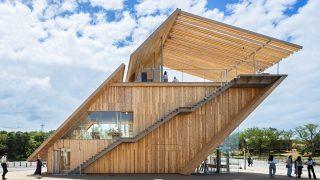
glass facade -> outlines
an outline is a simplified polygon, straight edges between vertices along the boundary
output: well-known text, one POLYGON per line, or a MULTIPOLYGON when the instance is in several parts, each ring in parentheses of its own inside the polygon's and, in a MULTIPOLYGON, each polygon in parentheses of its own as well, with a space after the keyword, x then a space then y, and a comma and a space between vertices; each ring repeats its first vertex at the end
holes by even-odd
POLYGON ((93 112, 88 112, 80 117, 81 120, 76 124, 74 126, 64 137, 64 139, 112 139, 113 136, 128 137, 132 137, 133 133, 133 112, 105 111, 95 111, 93 112))

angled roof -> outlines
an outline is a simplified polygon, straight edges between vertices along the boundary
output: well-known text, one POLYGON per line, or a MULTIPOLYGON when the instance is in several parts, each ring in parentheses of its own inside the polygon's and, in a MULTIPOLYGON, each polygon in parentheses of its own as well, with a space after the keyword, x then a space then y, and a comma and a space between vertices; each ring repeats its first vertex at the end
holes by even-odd
POLYGON ((126 80, 130 81, 139 67, 146 67, 151 64, 160 56, 161 42, 163 45, 163 63, 165 67, 177 70, 184 69, 184 72, 198 76, 202 76, 203 71, 198 73, 193 69, 227 69, 230 71, 234 70, 237 64, 237 74, 244 74, 253 73, 253 63, 255 63, 255 71, 260 70, 264 70, 272 66, 296 51, 300 50, 302 46, 270 37, 240 28, 188 13, 178 9, 170 15, 168 19, 161 24, 148 38, 146 41, 131 54, 126 80))
POLYGON ((39 155, 43 158, 41 159, 46 159, 45 153, 46 153, 48 149, 55 141, 59 139, 67 132, 78 119, 89 107, 92 102, 105 88, 107 86, 111 85, 112 83, 123 82, 123 78, 125 69, 125 65, 123 63, 101 84, 77 109, 64 121, 64 122, 59 128, 40 145, 28 158, 28 161, 32 161, 36 160, 38 154, 39 155))

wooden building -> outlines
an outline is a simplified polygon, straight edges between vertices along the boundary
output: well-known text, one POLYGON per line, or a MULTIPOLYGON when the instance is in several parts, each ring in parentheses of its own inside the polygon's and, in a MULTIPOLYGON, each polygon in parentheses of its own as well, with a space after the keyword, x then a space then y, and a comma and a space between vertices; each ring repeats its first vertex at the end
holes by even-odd
POLYGON ((173 173, 190 174, 275 88, 285 79, 286 75, 261 73, 266 69, 274 65, 302 47, 294 44, 256 33, 184 12, 178 9, 166 20, 131 54, 125 79, 125 65, 121 64, 70 116, 27 160, 34 161, 39 155, 46 160, 49 173, 173 173), (164 67, 205 79, 205 82, 165 82, 164 67))

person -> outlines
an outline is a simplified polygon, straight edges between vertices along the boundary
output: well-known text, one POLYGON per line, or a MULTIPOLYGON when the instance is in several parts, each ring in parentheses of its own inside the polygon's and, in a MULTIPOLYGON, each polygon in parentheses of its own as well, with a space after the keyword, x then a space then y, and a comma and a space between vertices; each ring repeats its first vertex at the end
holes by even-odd
POLYGON ((252 166, 250 167, 252 167, 253 163, 253 161, 250 155, 247 159, 248 163, 248 167, 252 166))
POLYGON ((163 82, 168 82, 168 76, 166 71, 164 71, 163 78, 163 82))
POLYGON ((308 172, 308 176, 310 180, 311 178, 311 171, 313 175, 314 180, 315 178, 316 180, 316 175, 314 171, 314 166, 316 163, 312 158, 310 155, 307 162, 306 163, 308 172))
POLYGON ((38 175, 41 176, 42 168, 42 164, 43 166, 40 156, 38 156, 37 161, 36 168, 36 172, 35 170, 34 175, 38 175))
POLYGON ((172 82, 179 82, 179 81, 175 76, 172 82))
POLYGON ((277 162, 273 155, 270 155, 268 160, 269 168, 269 174, 271 178, 273 178, 276 172, 276 166, 277 162))
POLYGON ((5 176, 6 175, 8 171, 7 168, 7 154, 6 153, 2 156, 1 161, 1 165, 3 170, 2 179, 6 179, 5 176))
POLYGON ((288 177, 293 177, 291 176, 292 172, 292 165, 293 163, 292 156, 290 155, 287 160, 286 162, 287 174, 288 177))
POLYGON ((301 178, 302 171, 303 165, 301 158, 301 156, 298 156, 296 160, 295 161, 295 173, 297 178, 301 178))
POLYGON ((204 174, 207 174, 208 172, 208 159, 206 158, 204 162, 204 174))

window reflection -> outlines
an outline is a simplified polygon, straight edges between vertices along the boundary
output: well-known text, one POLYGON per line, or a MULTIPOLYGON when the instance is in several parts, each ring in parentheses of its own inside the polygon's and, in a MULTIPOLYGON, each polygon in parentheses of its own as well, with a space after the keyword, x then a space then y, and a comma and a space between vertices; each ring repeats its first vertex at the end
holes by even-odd
POLYGON ((106 111, 97 111, 93 112, 88 112, 80 118, 83 119, 79 123, 75 125, 71 131, 63 138, 67 139, 111 139, 115 137, 132 137, 133 132, 132 127, 133 120, 133 116, 132 112, 128 112, 106 111))

